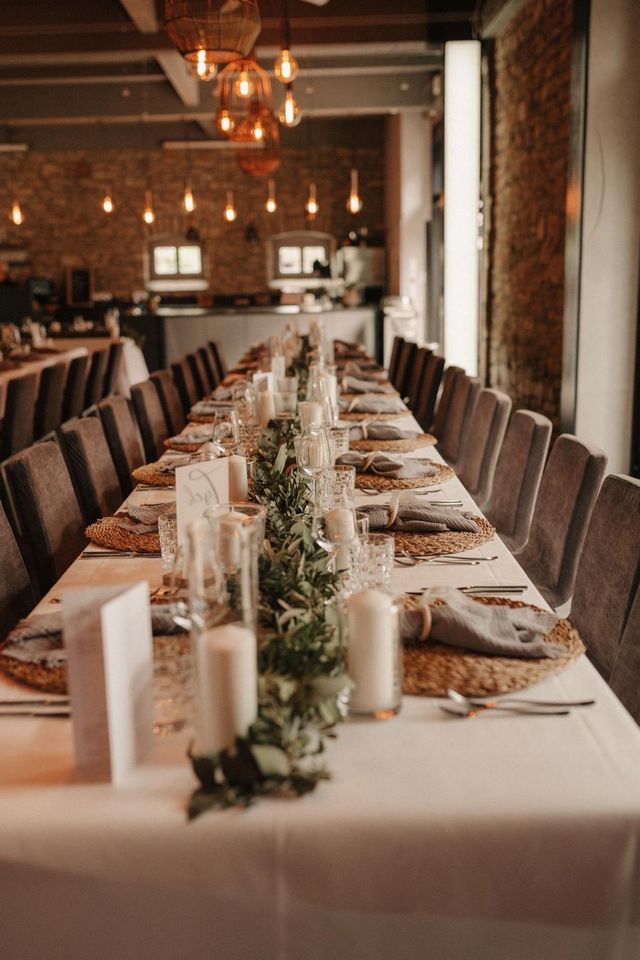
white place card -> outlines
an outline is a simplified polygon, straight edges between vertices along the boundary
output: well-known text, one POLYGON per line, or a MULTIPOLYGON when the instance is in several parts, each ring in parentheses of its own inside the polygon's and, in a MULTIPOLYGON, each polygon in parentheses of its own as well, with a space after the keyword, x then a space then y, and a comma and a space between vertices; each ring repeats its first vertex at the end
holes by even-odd
POLYGON ((63 632, 68 661, 68 678, 77 769, 82 779, 120 784, 150 750, 153 742, 153 654, 148 582, 141 582, 128 587, 118 586, 66 592, 63 602, 63 632))
POLYGON ((182 543, 188 524, 203 516, 206 510, 220 503, 229 503, 229 469, 228 458, 222 457, 217 459, 195 462, 175 469, 177 528, 178 543, 182 543))

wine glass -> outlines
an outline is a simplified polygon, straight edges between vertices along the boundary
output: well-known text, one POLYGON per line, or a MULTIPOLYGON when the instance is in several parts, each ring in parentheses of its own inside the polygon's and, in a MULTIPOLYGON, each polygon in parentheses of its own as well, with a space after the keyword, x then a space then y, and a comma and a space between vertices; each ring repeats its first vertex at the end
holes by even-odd
POLYGON ((223 409, 216 412, 213 425, 213 440, 226 447, 234 443, 238 443, 240 438, 240 428, 237 410, 233 408, 223 409))
POLYGON ((331 464, 331 453, 326 432, 324 427, 310 426, 299 436, 295 438, 294 443, 298 468, 307 476, 311 478, 312 488, 313 516, 317 517, 319 513, 319 495, 318 478, 331 464))

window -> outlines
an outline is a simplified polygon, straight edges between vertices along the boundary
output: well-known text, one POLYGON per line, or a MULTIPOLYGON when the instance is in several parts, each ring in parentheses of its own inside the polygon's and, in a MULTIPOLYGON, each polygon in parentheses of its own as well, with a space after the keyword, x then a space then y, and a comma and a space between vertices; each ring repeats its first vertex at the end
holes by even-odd
POLYGON ((335 244, 331 235, 314 231, 307 230, 296 232, 289 232, 275 235, 270 238, 268 252, 268 264, 269 282, 272 287, 291 286, 307 287, 316 285, 325 285, 330 275, 335 244), (317 264, 325 268, 322 277, 313 277, 317 264))
POLYGON ((172 235, 155 236, 148 244, 146 261, 147 289, 157 291, 202 290, 209 286, 204 273, 204 249, 201 243, 194 241, 184 242, 184 237, 172 235))

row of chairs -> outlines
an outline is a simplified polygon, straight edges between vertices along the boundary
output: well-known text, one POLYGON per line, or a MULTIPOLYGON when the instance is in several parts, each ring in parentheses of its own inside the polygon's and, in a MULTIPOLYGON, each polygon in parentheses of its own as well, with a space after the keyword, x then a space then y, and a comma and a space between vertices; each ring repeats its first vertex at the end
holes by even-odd
MULTIPOLYGON (((559 435, 551 447, 552 423, 536 411, 512 410, 511 398, 497 390, 485 389, 461 368, 452 366, 444 371, 440 396, 432 422, 420 421, 437 439, 440 451, 549 604, 556 609, 570 603, 570 618, 585 640, 591 660, 635 718, 640 720, 640 481, 625 476, 605 475, 607 458, 602 450, 569 434, 559 435)), ((389 375, 396 388, 405 393, 414 412, 424 408, 431 383, 426 376, 428 360, 421 360, 422 347, 400 342, 394 344, 389 375)))
MULTIPOLYGON (((166 437, 182 429, 187 419, 176 384, 168 370, 152 373, 150 380, 133 386, 131 402, 122 396, 111 396, 101 400, 86 414, 61 425, 53 440, 39 441, 1 464, 3 509, 0 509, 0 547, 9 561, 0 575, 0 637, 4 635, 55 583, 86 545, 85 527, 99 518, 113 514, 132 489, 132 471, 163 453, 166 437)), ((196 400, 210 392, 208 386, 196 400)))
POLYGON ((115 391, 122 360, 122 343, 115 342, 108 347, 97 349, 92 354, 75 357, 68 364, 61 362, 44 367, 39 373, 32 372, 8 381, 4 415, 0 432, 0 461, 5 459, 58 430, 63 423, 94 407, 99 401, 115 391))

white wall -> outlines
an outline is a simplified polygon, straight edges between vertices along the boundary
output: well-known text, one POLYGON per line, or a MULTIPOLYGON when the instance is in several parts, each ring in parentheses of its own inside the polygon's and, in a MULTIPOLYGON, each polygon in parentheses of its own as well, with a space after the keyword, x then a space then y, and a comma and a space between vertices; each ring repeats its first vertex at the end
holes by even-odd
POLYGON ((580 286, 581 298, 578 355, 576 433, 602 447, 609 456, 609 472, 628 472, 630 461, 640 245, 640 2, 636 0, 592 0, 588 82, 586 156, 583 205, 583 251, 580 286))

